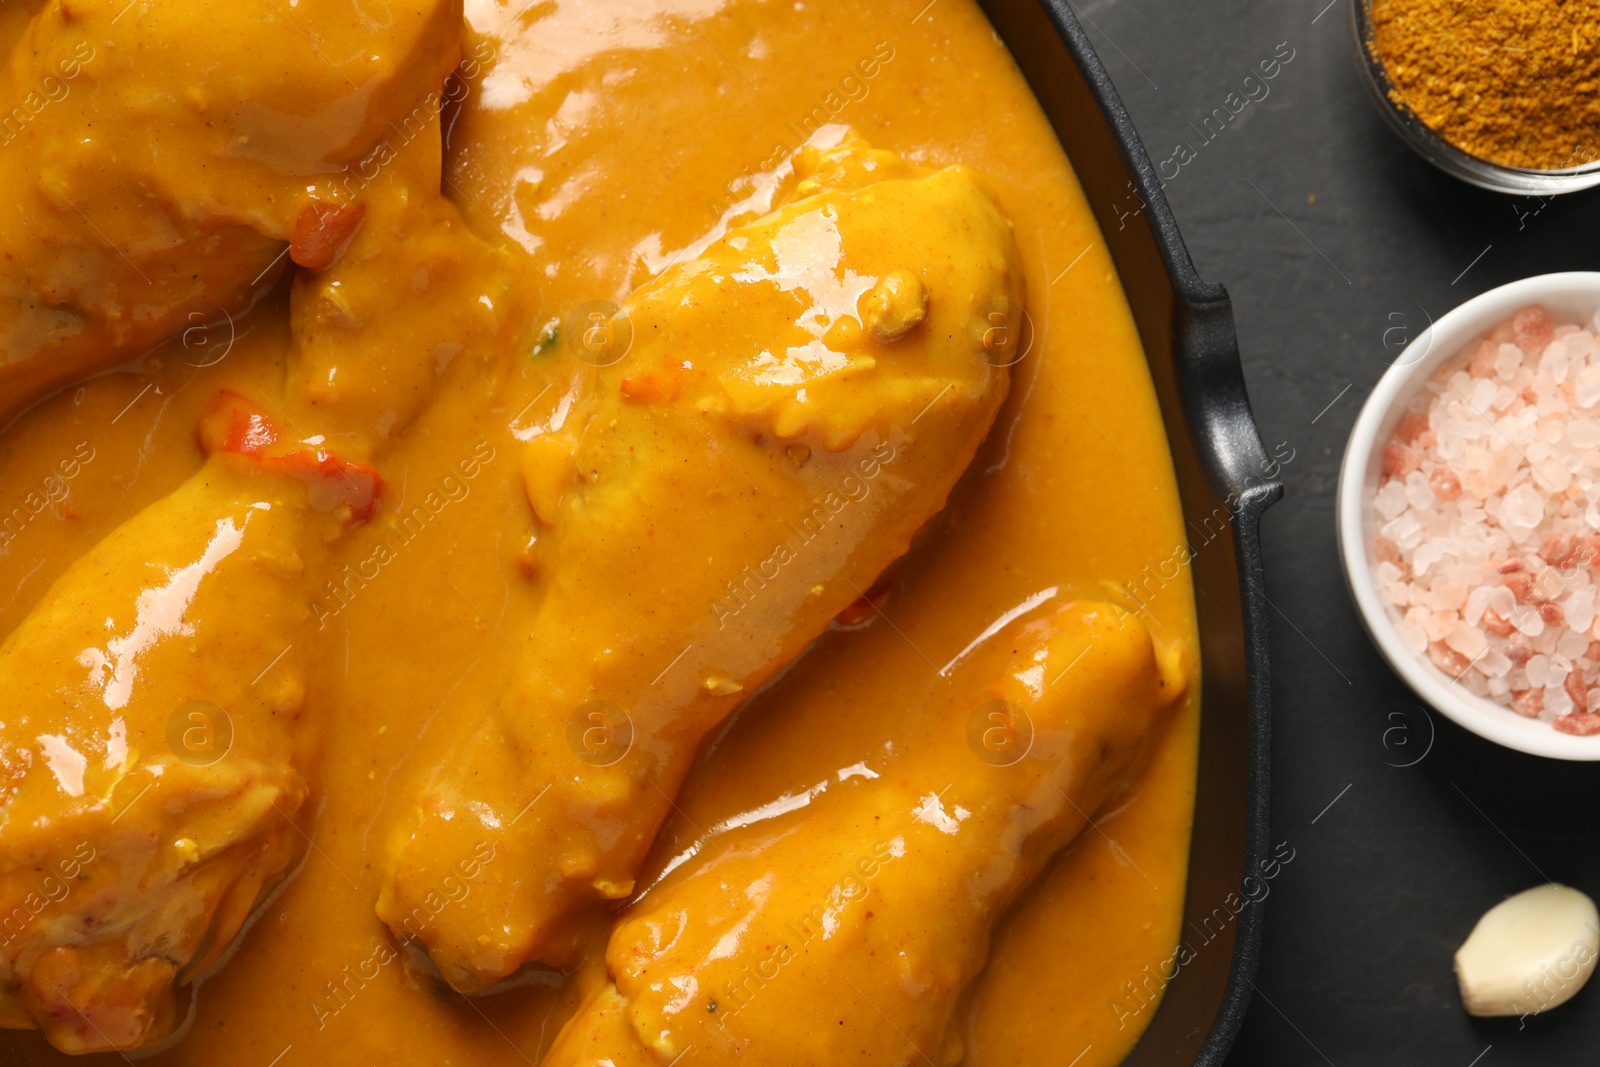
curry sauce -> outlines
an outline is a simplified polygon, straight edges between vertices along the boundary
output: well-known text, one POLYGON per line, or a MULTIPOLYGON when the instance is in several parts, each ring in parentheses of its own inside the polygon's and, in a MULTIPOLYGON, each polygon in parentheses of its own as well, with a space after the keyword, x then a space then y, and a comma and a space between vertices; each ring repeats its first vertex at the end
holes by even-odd
MULTIPOLYGON (((656 321, 634 290, 716 255, 808 177, 803 152, 860 138, 921 174, 958 163, 980 177, 1011 224, 1028 315, 1008 364, 1009 393, 942 513, 903 534, 913 548, 834 622, 797 661, 760 686, 718 693, 720 663, 657 656, 737 712, 685 751, 686 778, 635 877, 614 892, 645 915, 711 857, 779 818, 803 819, 896 753, 924 751, 967 706, 928 697, 1032 621, 1086 601, 1128 602, 1122 587, 1185 540, 1165 434, 1137 334, 1105 245, 1070 167, 1030 91, 976 6, 961 0, 881 4, 864 11, 764 2, 474 3, 457 72, 433 100, 320 182, 325 197, 374 202, 334 271, 266 281, 249 303, 188 315, 175 341, 43 400, 0 436, 0 633, 16 631, 102 538, 227 457, 195 439, 225 390, 301 437, 334 409, 366 430, 328 437, 329 453, 382 475, 370 521, 318 537, 333 558, 281 660, 259 656, 264 686, 291 671, 320 702, 321 749, 306 762, 310 796, 293 820, 296 861, 216 967, 179 1002, 188 1015, 155 1063, 540 1063, 569 1019, 607 987, 608 911, 580 911, 562 923, 564 958, 537 955, 481 996, 457 993, 375 913, 418 802, 470 725, 540 669, 520 643, 561 559, 609 559, 570 614, 578 626, 636 591, 624 554, 559 548, 547 520, 580 476, 539 451, 596 379, 662 406, 695 396, 693 378, 611 371, 592 331, 624 308, 637 329, 656 321), (440 162, 446 206, 432 214, 378 198, 414 169, 418 189, 440 162), (436 358, 420 369, 385 365, 378 356, 427 331, 436 358)), ((972 1064, 1118 1063, 1153 1014, 1152 993, 1128 991, 1177 944, 1194 792, 1199 657, 1187 574, 1144 597, 1137 617, 1185 698, 1159 729, 1137 777, 1007 911, 946 1043, 972 1064)), ((442 930, 503 891, 509 846, 468 834, 407 890, 405 910, 442 930)), ((845 516, 895 501, 896 452, 863 455, 838 497, 845 516)), ((712 523, 682 568, 736 577, 770 559, 712 523)), ((697 490, 738 500, 747 480, 731 441, 698 472, 697 490)), ((0 1035, 0 1063, 66 1062, 37 1032, 0 1035)), ((800 980, 761 1003, 839 997, 800 980)), ((893 891, 888 875, 864 880, 866 907, 893 891)), ((907 410, 955 402, 936 388, 907 410)), ((732 590, 721 598, 723 618, 746 607, 732 590)), ((295 62, 324 63, 311 46, 295 62)))

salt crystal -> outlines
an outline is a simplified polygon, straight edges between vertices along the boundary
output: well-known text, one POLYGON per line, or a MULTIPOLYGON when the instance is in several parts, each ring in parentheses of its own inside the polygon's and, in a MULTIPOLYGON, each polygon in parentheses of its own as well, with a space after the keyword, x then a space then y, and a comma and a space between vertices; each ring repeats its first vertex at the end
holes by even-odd
POLYGON ((1580 450, 1586 450, 1600 444, 1600 422, 1595 422, 1590 419, 1569 419, 1566 423, 1566 443, 1580 450))
POLYGON ((1403 623, 1401 627, 1402 638, 1415 654, 1421 655, 1426 652, 1428 641, 1426 631, 1422 626, 1412 623, 1403 623))
POLYGON ((1391 479, 1378 493, 1375 499, 1376 510, 1385 520, 1392 520, 1404 512, 1409 505, 1404 483, 1397 479, 1391 479))
POLYGON ((1454 629, 1460 617, 1453 611, 1435 611, 1430 614, 1424 625, 1430 642, 1441 641, 1454 629))
POLYGON ((1408 511, 1382 528, 1380 532, 1394 542, 1403 551, 1409 551, 1416 548, 1423 538, 1425 531, 1417 517, 1408 511))
POLYGON ((1493 476, 1486 471, 1477 470, 1464 472, 1461 478, 1463 490, 1471 497, 1486 501, 1494 492, 1496 488, 1496 482, 1493 476))
POLYGON ((1569 660, 1576 660, 1587 650, 1588 639, 1584 632, 1564 629, 1557 643, 1557 651, 1560 655, 1569 660))
POLYGON ((1511 661, 1505 653, 1491 648, 1476 663, 1477 668, 1490 678, 1503 678, 1511 667, 1511 661))
POLYGON ((1491 696, 1497 698, 1507 697, 1509 695, 1510 687, 1506 680, 1502 677, 1495 677, 1491 676, 1488 680, 1486 689, 1491 696))
POLYGON ((1512 609, 1509 620, 1516 630, 1529 637, 1536 637, 1543 633, 1545 627, 1545 623, 1537 608, 1526 605, 1518 604, 1512 609))
POLYGON ((1566 691, 1563 685, 1547 686, 1544 692, 1544 709, 1558 717, 1570 713, 1573 707, 1570 695, 1566 691))
POLYGON ((1501 344, 1495 359, 1495 368, 1497 377, 1504 381, 1510 380, 1522 365, 1524 358, 1524 354, 1520 348, 1512 344, 1501 344))
POLYGON ((1463 622, 1458 622, 1445 639, 1446 645, 1471 661, 1487 650, 1487 639, 1482 631, 1463 622))
POLYGON ((1380 584, 1388 585, 1399 581, 1403 574, 1399 567, 1392 563, 1386 561, 1379 564, 1376 571, 1377 578, 1380 584))
POLYGON ((1475 411, 1482 412, 1489 408, 1497 392, 1496 384, 1488 379, 1480 378, 1475 381, 1469 395, 1469 404, 1475 411))
POLYGON ((1468 594, 1467 588, 1460 583, 1446 581, 1434 586, 1428 599, 1428 606, 1436 611, 1451 611, 1460 612, 1466 601, 1468 594))
POLYGON ((1529 685, 1536 688, 1546 686, 1548 682, 1549 659, 1545 655, 1539 654, 1531 657, 1525 666, 1528 681, 1529 685))
POLYGON ((1545 347, 1538 364, 1538 373, 1558 384, 1565 381, 1569 365, 1568 351, 1563 341, 1555 340, 1545 347))
POLYGON ((1579 588, 1570 594, 1562 604, 1566 624, 1581 638, 1594 622, 1595 614, 1595 591, 1593 587, 1579 588))
MULTIPOLYGON (((1463 619, 1469 624, 1474 626, 1478 625, 1488 605, 1493 592, 1493 587, 1486 585, 1482 585, 1471 588, 1463 609, 1463 619)), ((1380 571, 1380 582, 1382 582, 1381 569, 1380 571)))
POLYGON ((1436 502, 1435 496, 1430 486, 1428 477, 1420 471, 1413 471, 1406 476, 1404 486, 1407 500, 1411 507, 1420 510, 1425 510, 1433 507, 1436 502))
POLYGON ((1600 400, 1600 367, 1593 365, 1586 365, 1574 375, 1575 396, 1577 405, 1583 409, 1592 408, 1596 402, 1600 400))
MULTIPOLYGON (((1529 530, 1538 525, 1543 518, 1545 501, 1543 496, 1531 485, 1523 485, 1507 494, 1501 510, 1501 518, 1503 522, 1529 530)), ((1393 538, 1398 542, 1400 538, 1393 538)))
MULTIPOLYGON (((1573 476, 1572 472, 1558 460, 1542 458, 1534 464, 1535 484, 1547 494, 1551 495, 1563 493, 1570 486, 1573 476)), ((1543 501, 1541 497, 1541 506, 1540 519, 1542 514, 1543 501)))

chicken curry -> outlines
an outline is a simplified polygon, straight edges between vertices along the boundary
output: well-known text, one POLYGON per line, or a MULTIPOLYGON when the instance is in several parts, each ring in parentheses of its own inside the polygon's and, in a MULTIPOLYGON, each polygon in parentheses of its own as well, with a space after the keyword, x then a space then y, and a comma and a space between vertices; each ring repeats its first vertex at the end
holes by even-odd
POLYGON ((1129 587, 1185 539, 1166 439, 1138 339, 1104 241, 1056 139, 1004 48, 970 0, 843 7, 767 0, 314 0, 200 6, 173 0, 30 0, 0 10, 0 421, 0 1065, 139 1055, 157 1065, 334 1063, 658 1067, 674 1064, 1117 1064, 1147 1025, 1161 991, 1142 980, 1178 943, 1194 790, 1199 655, 1188 579, 1129 587))

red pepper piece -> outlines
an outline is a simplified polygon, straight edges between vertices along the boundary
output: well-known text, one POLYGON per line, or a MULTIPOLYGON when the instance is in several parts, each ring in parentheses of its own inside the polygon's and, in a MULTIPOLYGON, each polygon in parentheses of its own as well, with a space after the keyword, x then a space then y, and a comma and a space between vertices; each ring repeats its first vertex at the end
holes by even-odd
POLYGON ((251 401, 232 390, 223 390, 198 429, 201 448, 209 455, 222 452, 250 457, 264 466, 275 468, 300 479, 310 490, 312 506, 325 512, 341 505, 349 507, 354 523, 369 520, 382 489, 382 479, 370 465, 343 460, 320 447, 287 439, 280 423, 251 401))
POLYGON ((290 257, 297 264, 307 269, 320 270, 332 266, 361 225, 366 212, 365 204, 344 204, 312 198, 302 207, 294 222, 290 246, 290 257))

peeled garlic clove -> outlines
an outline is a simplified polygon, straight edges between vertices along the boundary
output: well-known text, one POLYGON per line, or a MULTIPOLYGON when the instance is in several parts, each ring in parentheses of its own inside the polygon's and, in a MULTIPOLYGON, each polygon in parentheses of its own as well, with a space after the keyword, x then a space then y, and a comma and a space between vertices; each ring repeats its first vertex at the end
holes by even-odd
POLYGON ((1535 887, 1508 898, 1484 914, 1456 954, 1455 966, 1464 1006, 1473 1016, 1506 1016, 1535 1014, 1558 1006, 1574 996, 1590 978, 1600 954, 1600 915, 1592 898, 1576 889, 1552 883, 1535 887))

